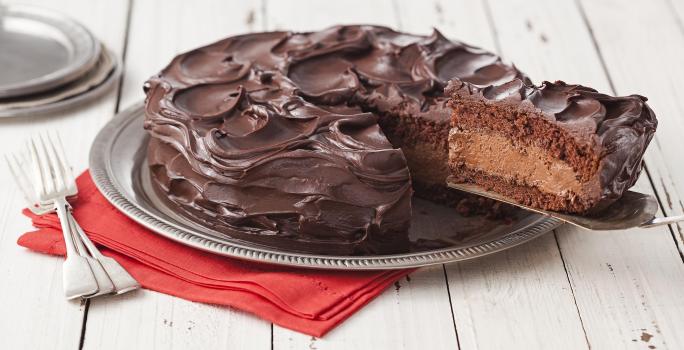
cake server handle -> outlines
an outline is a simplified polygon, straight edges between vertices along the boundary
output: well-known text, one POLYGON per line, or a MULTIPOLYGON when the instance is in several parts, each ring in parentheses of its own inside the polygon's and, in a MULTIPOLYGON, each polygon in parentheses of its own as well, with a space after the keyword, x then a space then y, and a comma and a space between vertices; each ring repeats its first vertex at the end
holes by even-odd
POLYGON ((665 225, 667 225, 679 222, 684 221, 684 215, 680 215, 678 216, 674 216, 654 218, 640 225, 639 227, 643 228, 647 228, 665 225))

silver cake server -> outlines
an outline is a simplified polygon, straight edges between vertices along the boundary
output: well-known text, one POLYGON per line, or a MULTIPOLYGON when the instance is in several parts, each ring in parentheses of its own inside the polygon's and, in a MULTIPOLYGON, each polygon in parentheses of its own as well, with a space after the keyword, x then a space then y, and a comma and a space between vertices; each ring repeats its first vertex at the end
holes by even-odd
POLYGON ((447 180, 447 185, 451 188, 486 197, 551 217, 582 228, 592 230, 618 230, 638 227, 645 228, 671 224, 684 220, 684 215, 658 218, 654 217, 658 210, 658 204, 654 196, 632 191, 628 191, 617 201, 601 212, 591 216, 583 216, 543 210, 521 204, 512 199, 488 190, 478 185, 467 183, 457 183, 450 176, 447 180))

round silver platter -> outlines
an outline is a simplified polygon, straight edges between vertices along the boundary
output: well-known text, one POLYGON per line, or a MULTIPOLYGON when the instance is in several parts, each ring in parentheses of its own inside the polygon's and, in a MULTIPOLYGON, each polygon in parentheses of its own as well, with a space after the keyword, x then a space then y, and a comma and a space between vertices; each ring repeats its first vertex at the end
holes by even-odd
POLYGON ((86 28, 65 16, 54 12, 36 7, 17 5, 6 6, 0 5, 0 67, 3 67, 0 76, 0 98, 16 97, 45 91, 67 83, 80 77, 94 66, 100 54, 101 46, 86 28))
POLYGON ((442 207, 427 201, 414 198, 413 213, 410 234, 412 241, 439 243, 439 247, 430 248, 430 243, 420 250, 402 254, 366 256, 336 256, 301 253, 256 244, 231 238, 180 215, 161 200, 152 187, 146 164, 146 156, 148 137, 143 128, 144 113, 141 102, 115 116, 97 135, 90 152, 90 171, 95 184, 107 199, 124 214, 156 233, 183 244, 209 252, 225 256, 262 262, 311 268, 356 270, 410 268, 476 258, 521 244, 550 231, 561 224, 559 220, 520 210, 507 224, 481 218, 463 218, 456 214, 453 208, 442 207))

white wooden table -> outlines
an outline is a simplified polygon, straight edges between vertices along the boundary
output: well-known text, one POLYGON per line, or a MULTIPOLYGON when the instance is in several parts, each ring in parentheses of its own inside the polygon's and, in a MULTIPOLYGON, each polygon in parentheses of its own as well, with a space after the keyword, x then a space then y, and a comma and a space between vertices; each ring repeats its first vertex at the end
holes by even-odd
MULTIPOLYGON (((80 303, 64 301, 61 283, 61 259, 32 253, 15 245, 19 234, 30 229, 29 221, 19 214, 22 200, 5 167, 0 168, 0 345, 4 349, 167 349, 349 349, 539 349, 684 349, 684 226, 596 234, 565 226, 524 246, 478 260, 423 269, 401 281, 321 340, 297 333, 236 310, 194 303, 150 291, 80 303)), ((428 33, 435 26, 446 35, 498 52, 536 80, 555 79, 586 84, 609 93, 647 95, 660 120, 658 132, 646 156, 646 170, 637 186, 641 191, 657 193, 664 214, 684 214, 684 84, 684 1, 680 0, 434 0, 254 1, 68 0, 62 1, 26 0, 59 10, 81 21, 124 60, 126 68, 119 90, 78 111, 45 117, 0 120, 2 151, 17 150, 29 134, 56 128, 62 135, 77 169, 86 169, 88 151, 94 136, 114 113, 143 98, 142 82, 163 67, 177 53, 236 33, 279 29, 314 30, 341 23, 375 23, 417 33, 428 33)))

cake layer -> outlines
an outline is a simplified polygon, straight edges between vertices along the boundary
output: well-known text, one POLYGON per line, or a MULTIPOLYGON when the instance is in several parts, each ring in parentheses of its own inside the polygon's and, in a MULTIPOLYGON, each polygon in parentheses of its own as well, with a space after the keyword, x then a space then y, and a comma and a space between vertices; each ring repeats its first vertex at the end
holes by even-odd
MULTIPOLYGON (((464 130, 486 130, 503 135, 521 145, 533 146, 544 149, 552 157, 566 162, 575 169, 582 180, 586 181, 597 171, 600 161, 600 150, 595 148, 599 145, 588 137, 591 135, 576 135, 582 138, 589 138, 588 140, 575 139, 570 131, 566 130, 546 117, 538 115, 536 111, 531 111, 517 103, 509 103, 505 101, 499 104, 489 103, 484 103, 476 96, 458 97, 453 100, 454 110, 454 125, 464 130)), ((591 132, 591 126, 587 126, 588 132, 591 132)))
POLYGON ((416 195, 445 204, 447 203, 442 200, 446 193, 442 194, 434 192, 451 192, 444 189, 444 181, 449 174, 448 165, 448 145, 447 141, 450 128, 450 121, 427 120, 411 116, 398 116, 387 113, 383 113, 379 121, 381 127, 388 136, 394 147, 401 149, 411 170, 412 182, 420 188, 439 188, 439 191, 416 191, 416 195))
POLYGON ((454 174, 459 174, 461 181, 473 183, 477 184, 491 191, 497 192, 522 204, 525 205, 552 211, 580 213, 586 212, 587 208, 591 208, 596 203, 586 202, 584 198, 576 196, 575 197, 555 195, 551 193, 540 191, 537 187, 520 184, 509 180, 509 178, 496 176, 482 171, 478 171, 462 166, 457 166, 452 163, 451 168, 454 174))

